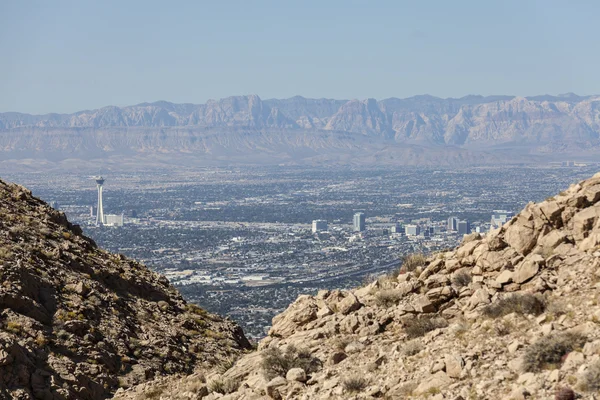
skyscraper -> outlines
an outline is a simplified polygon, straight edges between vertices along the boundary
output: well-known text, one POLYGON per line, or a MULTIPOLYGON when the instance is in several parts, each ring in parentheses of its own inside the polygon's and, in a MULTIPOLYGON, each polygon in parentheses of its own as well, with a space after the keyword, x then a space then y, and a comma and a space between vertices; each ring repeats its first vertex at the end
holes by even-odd
POLYGON ((458 222, 458 233, 463 235, 471 233, 470 232, 470 226, 467 220, 462 220, 458 222))
POLYGON ((359 212, 354 214, 353 221, 353 230, 356 232, 361 232, 365 230, 366 228, 366 224, 365 215, 363 212, 359 212))
POLYGON ((448 220, 448 222, 447 227, 448 231, 457 231, 458 229, 458 227, 459 219, 455 217, 450 217, 448 220))
POLYGON ((325 220, 313 220, 312 225, 312 232, 314 233, 327 231, 328 227, 327 221, 325 220))
POLYGON ((96 218, 96 225, 104 225, 105 223, 104 215, 103 210, 103 205, 102 198, 104 178, 101 176, 95 178, 96 184, 97 182, 98 198, 96 218))

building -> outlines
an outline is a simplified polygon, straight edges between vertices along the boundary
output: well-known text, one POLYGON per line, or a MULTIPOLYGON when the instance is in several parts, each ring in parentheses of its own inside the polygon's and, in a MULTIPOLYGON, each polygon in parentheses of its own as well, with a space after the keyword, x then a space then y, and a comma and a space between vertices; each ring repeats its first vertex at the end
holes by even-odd
POLYGON ((502 226, 507 222, 511 220, 514 215, 514 213, 509 211, 501 210, 494 210, 491 219, 491 225, 490 229, 496 229, 502 226))
POLYGON ((395 234, 404 233, 404 228, 401 223, 397 222, 391 227, 391 233, 397 233, 395 234))
POLYGON ((328 224, 326 220, 313 220, 312 223, 312 232, 314 233, 327 231, 328 229, 328 224))
POLYGON ((448 220, 447 226, 447 230, 450 231, 457 231, 458 229, 458 225, 459 219, 455 217, 450 217, 448 220))
POLYGON ((353 230, 356 232, 361 232, 365 230, 366 228, 366 222, 365 215, 363 212, 359 212, 354 214, 353 221, 353 230))
POLYGON ((96 219, 96 225, 102 225, 105 223, 103 209, 102 195, 103 191, 103 184, 105 181, 103 177, 99 176, 94 179, 95 180, 97 184, 98 196, 97 208, 96 219))
POLYGON ((420 227, 417 225, 412 224, 408 224, 406 225, 405 226, 405 234, 408 236, 418 236, 420 233, 420 227))
POLYGON ((104 217, 104 225, 109 226, 113 226, 122 227, 124 224, 124 215, 122 214, 118 215, 110 214, 106 214, 104 217))
POLYGON ((458 228, 457 230, 459 235, 463 235, 471 233, 470 232, 470 226, 467 220, 460 220, 458 223, 458 228))

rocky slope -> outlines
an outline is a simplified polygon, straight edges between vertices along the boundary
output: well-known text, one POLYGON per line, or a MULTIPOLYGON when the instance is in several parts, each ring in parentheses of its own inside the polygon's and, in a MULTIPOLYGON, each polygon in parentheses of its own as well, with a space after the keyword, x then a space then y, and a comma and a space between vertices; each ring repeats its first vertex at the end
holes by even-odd
MULTIPOLYGON (((570 154, 583 150, 596 154, 600 149, 600 96, 579 97, 575 95, 524 97, 498 96, 468 96, 458 99, 442 99, 431 96, 418 96, 406 99, 360 100, 307 99, 299 96, 288 99, 261 100, 257 95, 231 97, 198 105, 160 102, 124 107, 108 107, 69 114, 32 115, 17 113, 0 113, 0 159, 31 157, 64 158, 158 153, 184 153, 204 157, 241 154, 263 158, 269 155, 284 153, 291 159, 311 159, 315 161, 333 151, 352 157, 359 155, 366 160, 386 147, 401 154, 408 144, 419 144, 430 150, 433 146, 443 147, 448 153, 457 152, 456 146, 478 150, 506 146, 537 154, 570 154)), ((394 163, 402 163, 405 157, 401 156, 394 163)))
POLYGON ((599 399, 600 386, 600 173, 539 204, 531 203, 519 214, 501 228, 481 238, 478 234, 467 235, 460 246, 453 250, 425 257, 408 257, 399 272, 352 291, 323 291, 314 296, 301 296, 283 313, 274 318, 268 337, 261 341, 257 352, 243 356, 236 362, 204 375, 193 375, 181 380, 164 380, 117 393, 117 399, 141 399, 151 395, 158 399, 377 399, 427 398, 432 399, 599 399))
POLYGON ((0 332, 0 399, 108 399, 119 388, 137 384, 161 375, 184 373, 210 368, 249 347, 249 343, 237 325, 185 302, 177 291, 166 280, 135 261, 99 249, 92 240, 82 235, 81 228, 70 224, 62 213, 55 211, 24 188, 0 181, 0 332))

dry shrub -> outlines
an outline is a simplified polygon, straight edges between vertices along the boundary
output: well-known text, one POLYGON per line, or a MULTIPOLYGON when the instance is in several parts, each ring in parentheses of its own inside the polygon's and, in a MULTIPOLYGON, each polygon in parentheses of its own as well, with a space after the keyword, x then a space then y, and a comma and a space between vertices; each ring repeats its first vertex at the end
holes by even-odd
POLYGON ((360 376, 353 376, 348 378, 343 381, 343 385, 344 389, 348 392, 355 393, 360 392, 367 387, 368 383, 367 379, 360 376))
POLYGON ((576 398, 575 393, 573 390, 567 387, 561 387, 556 389, 555 394, 555 400, 573 400, 576 398))
POLYGON ((520 293, 506 296, 491 304, 483 309, 483 314, 491 318, 498 318, 507 315, 511 313, 515 313, 523 315, 528 314, 538 315, 544 312, 546 308, 546 304, 542 296, 528 293, 520 293))
POLYGON ((420 340, 413 340, 406 342, 406 343, 402 349, 402 354, 405 356, 413 356, 417 354, 421 351, 422 351, 424 347, 420 340))
POLYGON ((406 272, 410 272, 415 270, 417 268, 426 265, 426 258, 424 254, 420 253, 415 253, 406 256, 403 258, 402 267, 406 272))
POLYGON ((239 379, 230 379, 221 377, 214 380, 209 383, 208 387, 210 391, 222 394, 230 394, 236 392, 239 387, 241 383, 239 379))
POLYGON ((574 350, 582 347, 586 341, 586 337, 577 333, 564 332, 549 335, 541 339, 528 347, 524 356, 523 365, 525 372, 535 372, 547 368, 557 368, 561 363, 564 356, 574 350))
POLYGON ((288 345, 284 353, 278 348, 269 348, 263 351, 261 365, 264 375, 267 380, 271 380, 277 376, 285 377, 288 371, 293 368, 301 368, 308 374, 315 372, 321 367, 322 363, 318 358, 313 357, 309 350, 303 349, 299 349, 292 345, 288 345))
POLYGON ((600 361, 596 361, 595 363, 591 365, 585 372, 582 377, 580 384, 582 390, 589 392, 596 392, 600 391, 600 361))
POLYGON ((415 318, 406 322, 404 328, 405 331, 408 337, 412 339, 424 336, 427 333, 436 329, 446 327, 448 324, 446 320, 442 318, 436 317, 423 317, 421 318, 415 318))
POLYGON ((463 270, 458 272, 453 275, 451 280, 453 285, 459 288, 467 286, 472 282, 472 276, 468 272, 463 270))
POLYGON ((398 303, 402 296, 402 294, 399 290, 395 289, 384 289, 376 293, 375 298, 376 304, 383 307, 389 307, 398 304, 398 303))

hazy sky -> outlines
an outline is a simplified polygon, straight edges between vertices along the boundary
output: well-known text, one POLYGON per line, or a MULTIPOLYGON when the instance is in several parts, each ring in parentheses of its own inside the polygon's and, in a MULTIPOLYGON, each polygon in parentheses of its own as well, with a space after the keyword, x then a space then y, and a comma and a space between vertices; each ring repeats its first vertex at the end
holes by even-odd
POLYGON ((504 94, 527 95, 573 92, 580 94, 600 94, 600 1, 567 0, 381 1, 320 0, 236 1, 156 1, 144 0, 94 1, 0 0, 0 111, 16 111, 36 113, 69 112, 111 105, 126 105, 159 100, 200 103, 212 98, 254 93, 265 99, 291 97, 368 98, 406 97, 425 93, 442 97, 458 97, 469 94, 504 94))

